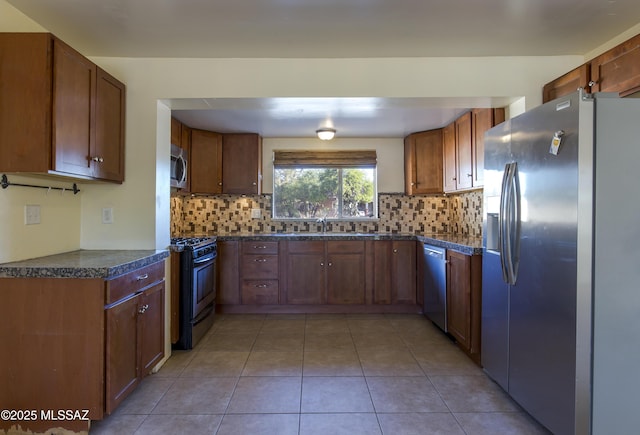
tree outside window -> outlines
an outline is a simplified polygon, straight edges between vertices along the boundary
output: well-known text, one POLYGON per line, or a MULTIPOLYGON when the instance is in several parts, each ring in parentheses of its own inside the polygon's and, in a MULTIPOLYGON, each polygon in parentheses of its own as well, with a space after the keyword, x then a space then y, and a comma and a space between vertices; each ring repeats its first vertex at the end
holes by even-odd
POLYGON ((316 167, 310 168, 274 167, 273 217, 277 219, 316 219, 325 217, 329 219, 346 219, 371 218, 376 216, 376 203, 375 199, 376 187, 375 168, 367 167, 316 167))

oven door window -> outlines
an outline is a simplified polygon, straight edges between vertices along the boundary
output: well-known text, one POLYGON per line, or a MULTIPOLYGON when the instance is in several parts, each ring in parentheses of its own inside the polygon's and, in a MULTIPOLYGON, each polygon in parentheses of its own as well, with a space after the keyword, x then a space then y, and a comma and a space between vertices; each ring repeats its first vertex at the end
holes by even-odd
POLYGON ((193 273, 194 292, 193 309, 193 317, 195 318, 204 308, 215 300, 216 292, 215 268, 216 262, 213 260, 204 264, 195 266, 193 273))

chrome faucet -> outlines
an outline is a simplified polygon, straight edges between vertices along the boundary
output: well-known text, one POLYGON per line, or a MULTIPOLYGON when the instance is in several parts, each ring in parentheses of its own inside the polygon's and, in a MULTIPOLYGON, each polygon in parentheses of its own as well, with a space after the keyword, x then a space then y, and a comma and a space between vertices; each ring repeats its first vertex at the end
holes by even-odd
POLYGON ((316 223, 322 224, 322 232, 325 233, 326 231, 327 222, 326 215, 325 217, 319 218, 316 221, 316 223))

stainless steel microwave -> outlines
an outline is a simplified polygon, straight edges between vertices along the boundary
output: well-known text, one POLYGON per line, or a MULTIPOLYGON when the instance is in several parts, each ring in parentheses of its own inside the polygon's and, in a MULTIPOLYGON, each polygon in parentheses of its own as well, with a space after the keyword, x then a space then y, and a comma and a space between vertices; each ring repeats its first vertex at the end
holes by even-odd
POLYGON ((185 150, 178 146, 171 143, 171 150, 170 185, 171 187, 182 188, 186 187, 187 177, 187 156, 185 150))

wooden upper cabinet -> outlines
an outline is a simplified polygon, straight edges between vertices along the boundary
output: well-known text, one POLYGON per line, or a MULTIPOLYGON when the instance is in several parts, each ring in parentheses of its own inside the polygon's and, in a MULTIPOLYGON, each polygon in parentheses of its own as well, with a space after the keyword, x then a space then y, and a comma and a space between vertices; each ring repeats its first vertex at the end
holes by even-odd
POLYGON ((640 91, 640 35, 637 35, 609 50, 594 59, 554 80, 543 87, 543 103, 564 96, 582 88, 589 92, 614 92, 624 97, 640 91))
POLYGON ((183 125, 178 119, 171 117, 171 144, 182 147, 182 131, 183 125))
POLYGON ((124 121, 125 87, 75 50, 49 33, 0 33, 0 74, 3 83, 2 96, 0 100, 0 171, 9 172, 51 173, 81 179, 99 179, 121 183, 124 178, 124 121))
POLYGON ((181 148, 186 151, 187 161, 187 171, 186 186, 181 189, 181 192, 191 192, 191 135, 192 130, 187 126, 181 123, 181 148))
POLYGON ((405 193, 409 195, 418 194, 427 194, 442 193, 443 189, 442 182, 442 162, 443 144, 442 129, 438 129, 411 134, 407 136, 404 141, 405 177, 405 193))
POLYGON ((636 92, 640 91, 640 34, 623 43, 597 57, 590 62, 591 68, 592 92, 617 92, 622 96, 626 96, 636 92))
POLYGON ((543 88, 543 103, 545 103, 552 100, 572 93, 582 88, 588 91, 590 89, 589 85, 590 77, 590 64, 584 64, 579 67, 548 83, 543 88))
POLYGON ((448 192, 455 191, 457 187, 456 151, 456 131, 455 122, 443 127, 443 188, 444 192, 448 192))
POLYGON ((472 121, 472 172, 473 176, 472 183, 472 187, 482 187, 484 184, 484 136, 485 132, 496 125, 505 121, 505 110, 502 108, 486 108, 482 109, 474 109, 471 111, 472 121))
POLYGON ((190 188, 192 193, 204 193, 215 194, 222 193, 222 135, 218 133, 203 130, 191 129, 191 151, 188 163, 191 167, 190 175, 191 177, 190 188))
POLYGON ((472 170, 472 120, 471 113, 467 112, 455 121, 456 139, 456 189, 464 189, 471 188, 473 175, 472 170))
POLYGON ((54 39, 54 74, 53 97, 53 166, 53 171, 90 177, 92 173, 92 151, 95 146, 95 136, 92 129, 95 117, 95 106, 96 66, 60 40, 54 39))
POLYGON ((98 158, 97 162, 92 162, 95 166, 93 177, 120 182, 124 181, 125 111, 125 86, 98 66, 97 70, 96 91, 95 146, 91 156, 98 158))
POLYGON ((222 179, 222 193, 235 194, 260 194, 262 185, 262 142, 261 138, 258 134, 250 133, 242 134, 224 134, 222 137, 222 166, 223 170, 222 179))

